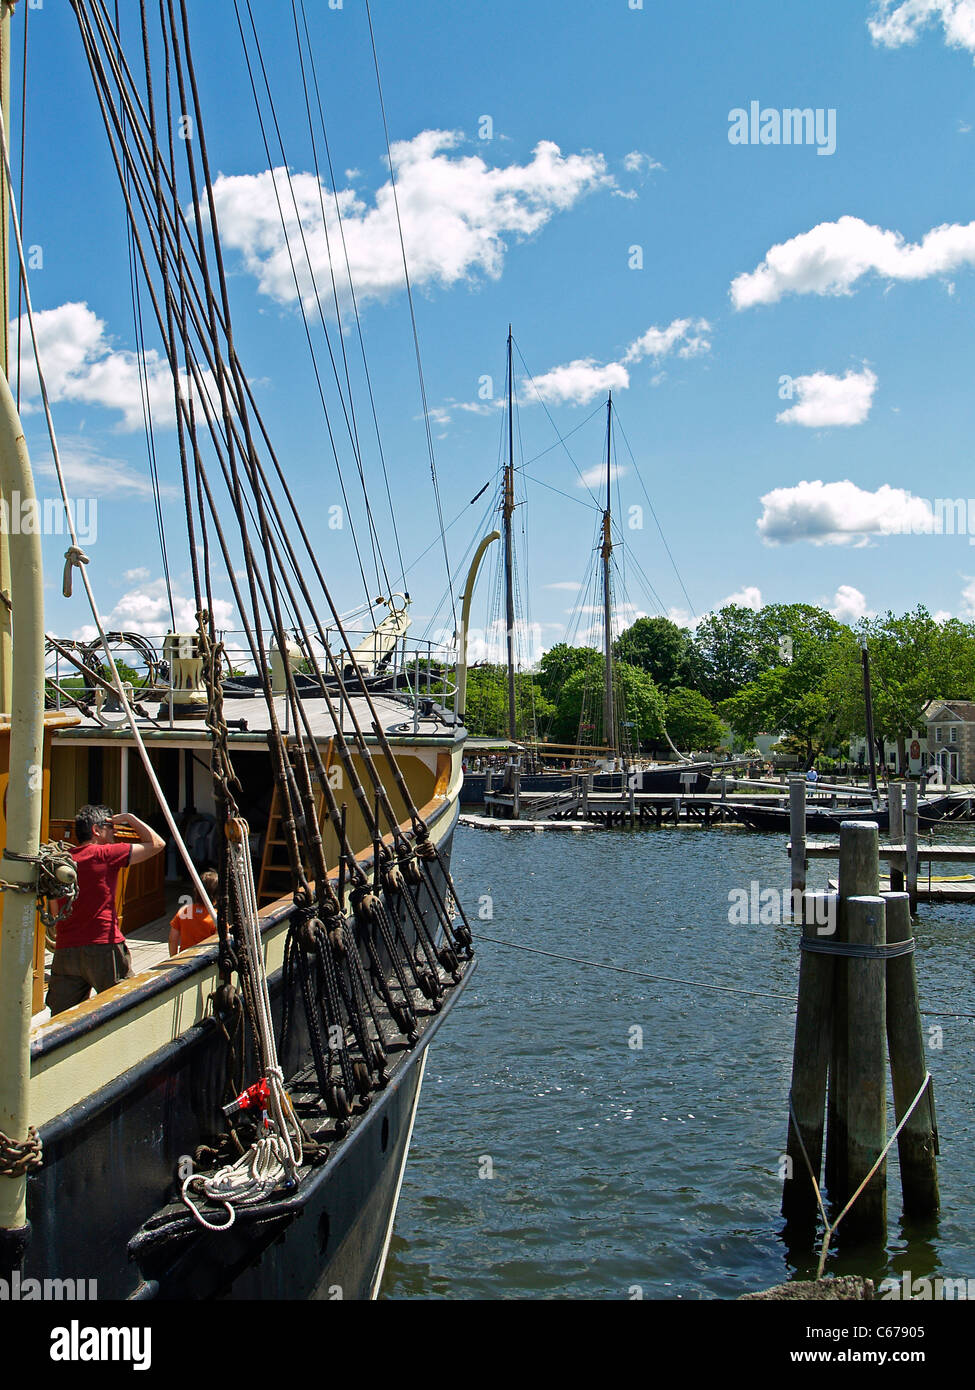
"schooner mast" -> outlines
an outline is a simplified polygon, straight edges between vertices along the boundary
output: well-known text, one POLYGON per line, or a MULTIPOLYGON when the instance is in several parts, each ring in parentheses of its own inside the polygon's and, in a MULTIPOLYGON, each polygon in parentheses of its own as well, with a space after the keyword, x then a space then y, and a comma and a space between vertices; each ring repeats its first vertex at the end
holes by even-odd
POLYGON ((515 629, 512 521, 514 506, 513 381, 511 324, 509 324, 507 347, 508 423, 508 454, 504 472, 504 486, 502 510, 504 547, 506 640, 507 646, 507 686, 508 736, 511 743, 515 742, 515 722, 516 716, 515 697, 514 636, 515 629))
POLYGON ((616 752, 616 739, 612 660, 612 624, 610 564, 613 547, 611 533, 611 457, 612 435, 612 395, 610 391, 607 406, 606 506, 603 516, 603 541, 601 549, 603 576, 604 636, 605 673, 604 740, 607 746, 606 759, 611 760, 615 770, 616 752))

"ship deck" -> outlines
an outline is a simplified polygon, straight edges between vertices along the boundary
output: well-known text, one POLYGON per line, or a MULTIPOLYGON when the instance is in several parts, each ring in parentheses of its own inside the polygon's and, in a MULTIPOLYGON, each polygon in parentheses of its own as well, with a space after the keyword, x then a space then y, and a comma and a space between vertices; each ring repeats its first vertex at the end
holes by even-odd
MULTIPOLYGON (((131 955, 133 975, 138 975, 167 965, 171 959, 168 946, 170 923, 179 907, 181 898, 185 899, 190 890, 188 882, 173 881, 166 884, 166 910, 164 914, 127 933, 125 937, 131 955)), ((32 1016, 32 1028, 48 1023, 52 1017, 47 1006, 32 1016)), ((53 952, 48 948, 45 954, 45 996, 48 986, 53 952)), ((212 938, 207 938, 207 945, 211 942, 212 938)))

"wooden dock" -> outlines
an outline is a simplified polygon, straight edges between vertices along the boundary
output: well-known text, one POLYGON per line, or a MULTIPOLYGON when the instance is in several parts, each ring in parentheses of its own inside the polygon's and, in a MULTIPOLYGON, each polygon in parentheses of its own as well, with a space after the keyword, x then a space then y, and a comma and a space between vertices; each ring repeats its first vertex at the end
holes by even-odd
POLYGON ((730 801, 718 795, 702 794, 567 792, 554 794, 531 792, 492 792, 485 795, 484 804, 486 816, 500 819, 530 822, 539 816, 553 822, 565 819, 591 821, 605 826, 687 824, 709 827, 715 823, 735 821, 729 810, 730 801))
MULTIPOLYGON (((968 875, 940 876, 932 874, 932 866, 940 864, 963 864, 975 866, 975 845, 925 844, 919 838, 918 787, 916 783, 896 784, 891 785, 889 805, 891 834, 891 843, 877 845, 878 862, 889 865, 889 872, 884 881, 889 892, 907 891, 912 912, 920 901, 966 903, 975 901, 975 879, 968 875), (928 865, 927 875, 920 873, 920 866, 928 865)), ((792 887, 804 889, 806 865, 810 859, 840 859, 840 840, 811 843, 807 840, 805 824, 805 797, 803 785, 794 779, 791 812, 791 835, 788 845, 788 853, 792 861, 792 887)))

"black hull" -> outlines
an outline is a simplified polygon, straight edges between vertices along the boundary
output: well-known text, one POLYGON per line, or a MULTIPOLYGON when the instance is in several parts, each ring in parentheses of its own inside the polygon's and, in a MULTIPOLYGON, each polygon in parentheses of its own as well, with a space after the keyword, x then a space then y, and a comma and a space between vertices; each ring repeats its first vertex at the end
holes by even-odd
MULTIPOLYGON (((439 1011, 416 995, 419 1038, 411 1047, 402 1039, 388 1049, 388 1084, 355 1106, 348 1133, 343 1136, 325 1126, 318 1136, 328 1145, 328 1158, 302 1170, 299 1186, 252 1209, 241 1208, 232 1230, 212 1233, 197 1225, 177 1197, 180 1161, 213 1136, 225 1079, 226 1047, 214 1023, 197 1024, 111 1084, 41 1129, 45 1162, 28 1186, 28 1215, 33 1231, 24 1264, 24 1277, 96 1280, 98 1299, 307 1298, 369 1299, 377 1291, 417 1103, 427 1046, 474 969, 474 961, 462 963, 459 982, 448 986, 439 1011)), ((308 1073, 311 1053, 306 1033, 297 1026, 283 1064, 286 1079, 308 1073)), ((268 980, 276 1028, 280 1020, 283 983, 280 969, 268 980)), ((215 1222, 227 1219, 220 1207, 206 1211, 215 1222)), ((440 848, 449 863, 450 832, 440 848)), ((439 890, 446 888, 438 867, 439 890)))
MULTIPOLYGON (((889 830, 889 810, 885 805, 878 810, 865 808, 827 809, 806 805, 806 831, 814 833, 838 833, 842 822, 873 822, 883 831, 889 830)), ((729 812, 736 820, 752 829, 789 834, 790 814, 788 808, 756 805, 737 805, 729 803, 729 812)), ((919 803, 918 814, 921 825, 937 823, 951 816, 959 807, 959 800, 949 796, 919 803)))
MULTIPOLYGON (((646 793, 682 795, 688 793, 701 794, 707 792, 712 779, 712 767, 708 764, 694 764, 683 766, 645 770, 636 774, 635 790, 646 793)), ((543 773, 539 774, 521 774, 520 787, 521 792, 554 793, 571 790, 573 777, 568 773, 543 773)), ((485 792, 485 773, 465 773, 460 795, 461 803, 466 806, 483 805, 485 792)), ((628 773, 600 773, 593 776, 593 791, 624 793, 629 789, 628 773)), ((501 773, 495 773, 492 778, 492 789, 497 792, 503 790, 501 773)))

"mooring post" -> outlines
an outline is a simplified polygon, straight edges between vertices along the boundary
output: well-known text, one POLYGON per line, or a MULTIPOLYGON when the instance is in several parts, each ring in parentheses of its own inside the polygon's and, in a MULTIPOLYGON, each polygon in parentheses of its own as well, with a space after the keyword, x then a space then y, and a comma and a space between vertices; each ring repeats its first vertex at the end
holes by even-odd
MULTIPOLYGON (((803 949, 801 953, 791 1088, 786 1167, 784 1177, 782 1213, 788 1222, 815 1223, 818 1205, 809 1172, 810 1167, 818 1184, 821 1180, 824 1116, 831 1042, 835 960, 834 956, 803 949), (803 1153, 803 1146, 810 1162, 808 1169, 803 1153)), ((836 895, 807 892, 802 912, 803 940, 813 943, 831 935, 837 912, 836 895)))
MULTIPOLYGON (((848 1068, 848 958, 837 956, 834 983, 834 1028, 830 1071, 826 1163, 826 1179, 832 1195, 847 1190, 848 1068)), ((839 895, 835 941, 847 942, 846 903, 851 897, 879 895, 879 834, 876 822, 841 822, 838 885, 839 895)))
POLYGON ((910 898, 910 906, 912 914, 916 913, 917 907, 918 841, 918 790, 916 782, 908 782, 906 786, 906 802, 904 814, 906 888, 910 898))
POLYGON ((628 790, 629 812, 629 821, 631 828, 635 823, 635 788, 630 778, 628 790))
POLYGON ((512 806, 512 817, 516 820, 520 819, 520 789, 521 773, 520 768, 512 764, 511 779, 513 797, 512 806))
MULTIPOLYGON (((848 983, 847 1048, 848 1065, 847 1160, 845 1183, 830 1197, 844 1205, 869 1175, 886 1144, 886 978, 887 962, 882 953, 886 943, 885 900, 878 895, 849 897, 844 906, 848 943, 878 950, 878 955, 848 957, 846 962, 848 983)), ((842 1235, 861 1239, 884 1240, 887 1228, 886 1169, 885 1159, 856 1199, 841 1228, 842 1235)))
POLYGON ((790 780, 790 829, 791 851, 791 882, 793 913, 797 904, 801 906, 806 886, 806 787, 805 778, 793 776, 790 780))
MULTIPOLYGON (((904 808, 903 794, 904 784, 900 782, 892 782, 889 789, 889 836, 891 844, 903 844, 905 835, 904 808)), ((892 862, 890 870, 890 888, 892 892, 901 892, 904 887, 904 866, 897 867, 892 862)))
MULTIPOLYGON (((915 957, 912 953, 889 958, 887 965, 887 1031, 896 1120, 898 1125, 926 1081, 927 1067, 918 997, 915 957)), ((939 1191, 937 1169, 937 1131, 932 1084, 929 1079, 927 1093, 917 1105, 898 1137, 899 1162, 905 1215, 926 1218, 939 1210, 939 1191)), ((910 941, 912 936, 909 896, 905 891, 886 895, 887 946, 910 941)))

